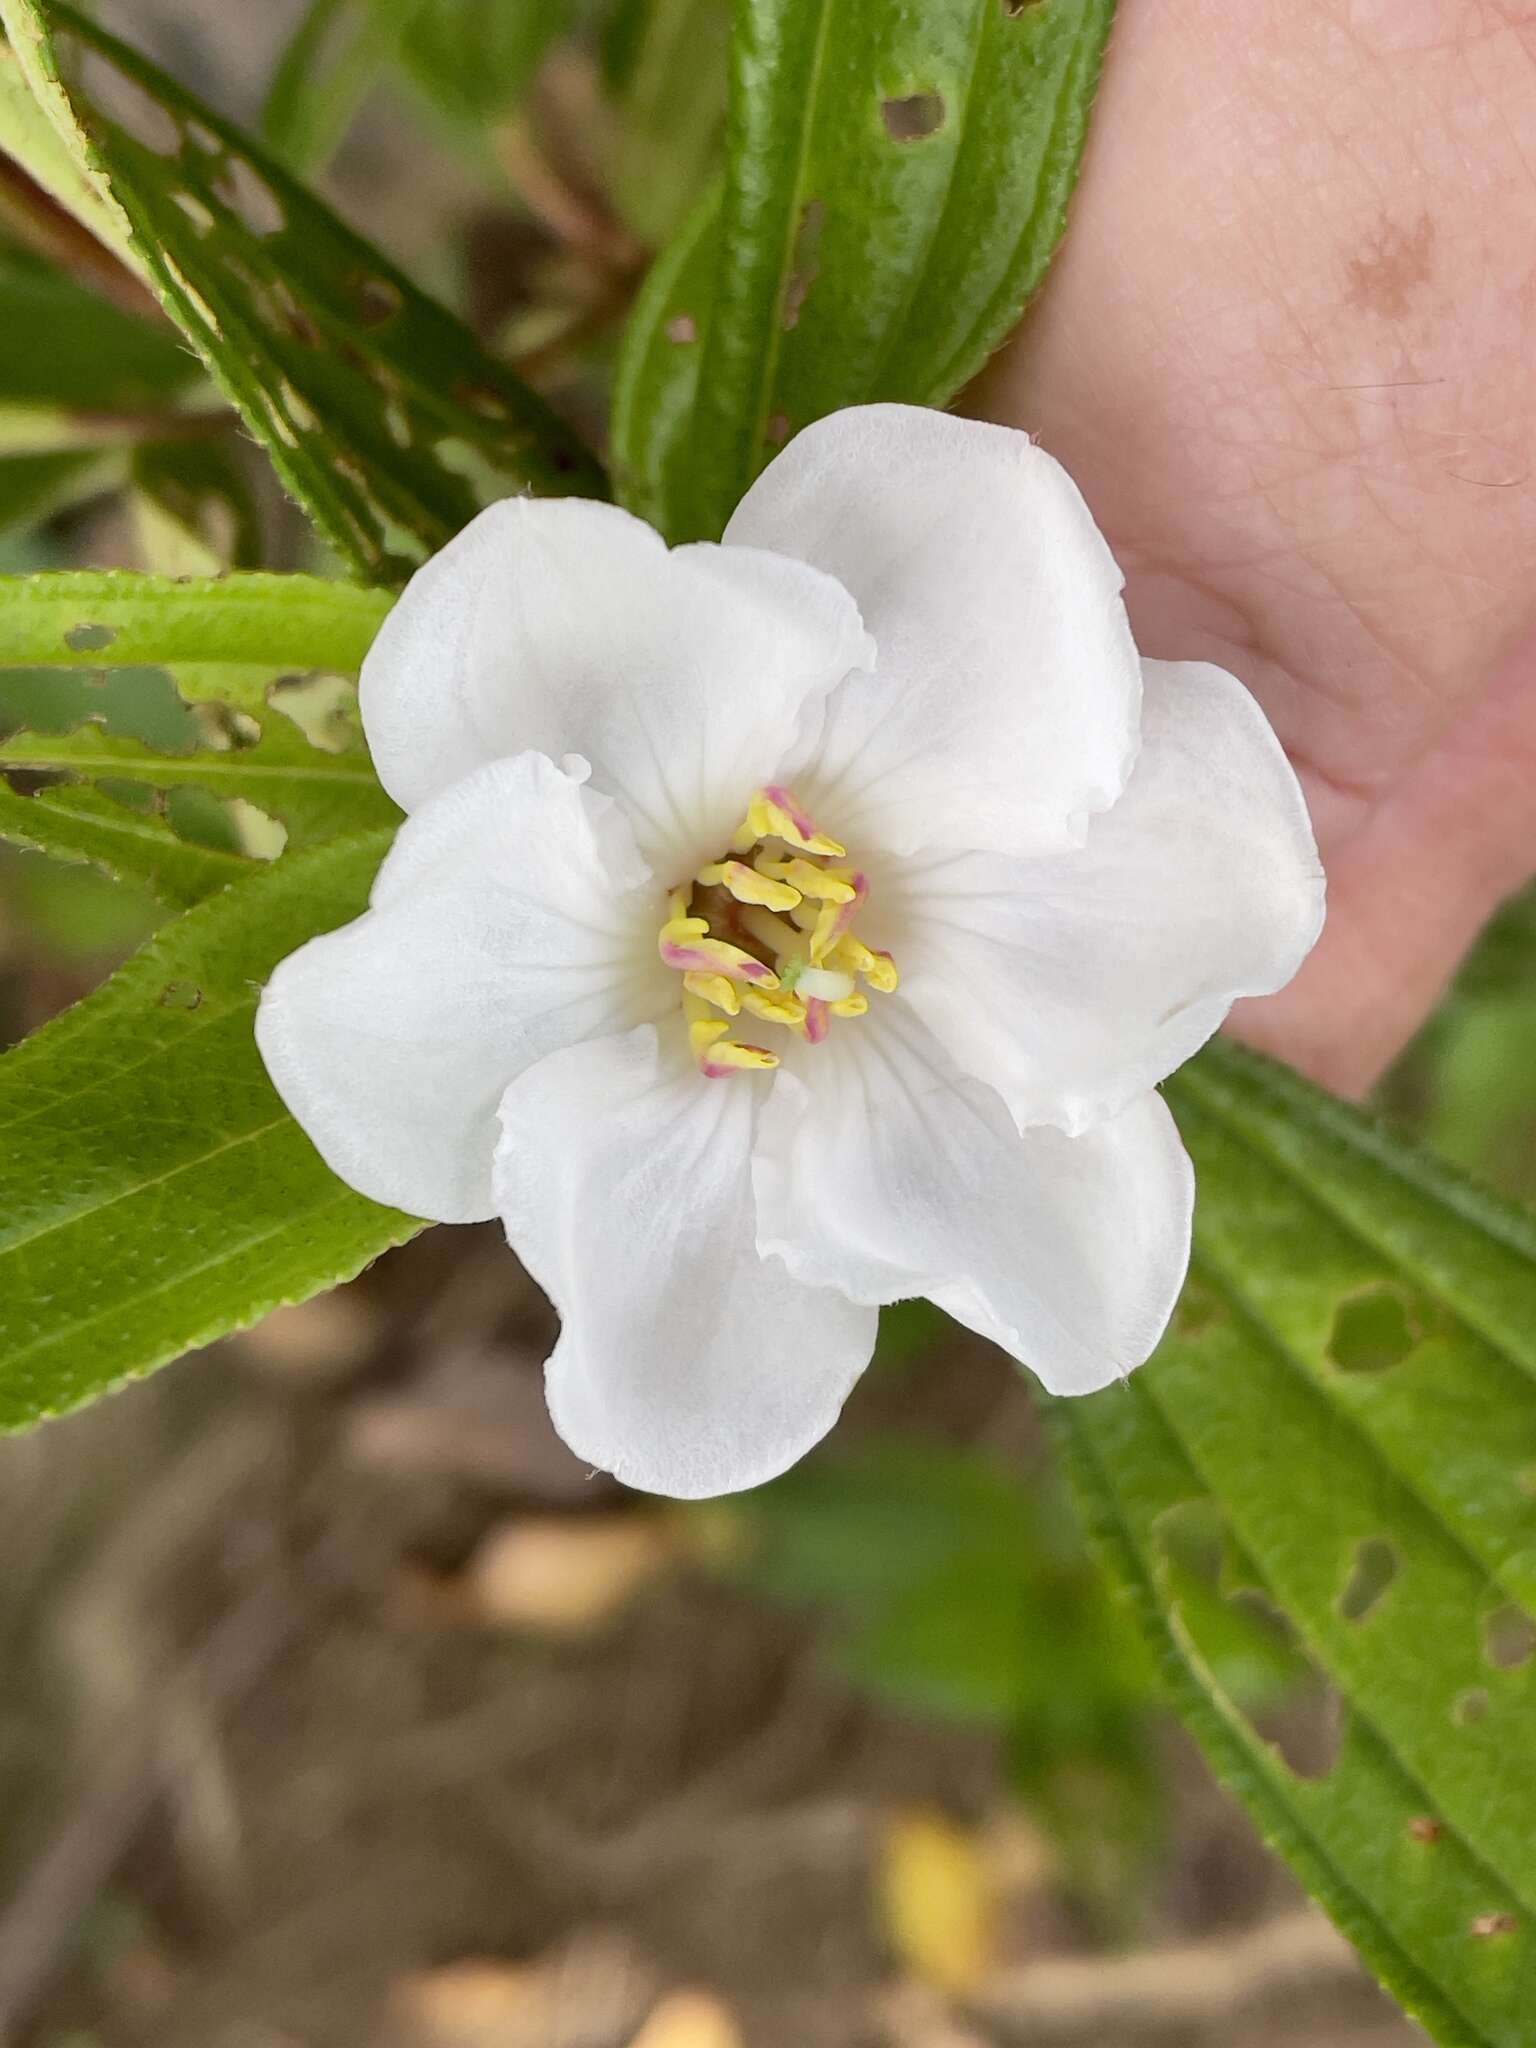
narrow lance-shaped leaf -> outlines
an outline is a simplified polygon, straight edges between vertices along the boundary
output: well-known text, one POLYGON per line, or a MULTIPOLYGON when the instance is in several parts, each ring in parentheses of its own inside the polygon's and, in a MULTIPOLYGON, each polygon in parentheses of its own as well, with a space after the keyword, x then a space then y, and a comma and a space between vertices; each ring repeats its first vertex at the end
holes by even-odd
MULTIPOLYGON (((315 578, 254 574, 183 582, 124 573, 68 572, 0 581, 0 732, 0 767, 67 774, 73 783, 142 784, 163 792, 198 791, 243 801, 282 826, 291 845, 398 822, 398 812, 378 783, 350 707, 350 683, 389 604, 388 594, 315 578)), ((77 814, 60 794, 59 801, 6 809, 0 832, 73 859, 89 857, 166 895, 166 851, 156 830, 117 817, 115 807, 95 817, 87 845, 77 814)), ((210 883, 223 869, 181 863, 172 900, 184 900, 199 873, 210 883)))
POLYGON ((162 300, 324 535, 358 571, 376 582, 397 580, 465 525, 485 496, 521 489, 602 494, 602 473, 566 426, 462 326, 231 125, 122 44, 62 4, 0 0, 0 14, 30 83, 83 171, 131 230, 134 247, 162 300))
POLYGON ((1523 1767, 1536 1742, 1536 1220, 1484 1194, 1287 1072, 1217 1044, 1169 1087, 1200 1178, 1194 1274, 1172 1331, 1157 1357, 1123 1388, 1054 1409, 1090 1519, 1161 1657, 1177 1700, 1219 1770, 1403 2004, 1444 2044, 1524 2048, 1536 2002, 1536 1775, 1523 1767), (1230 1541, 1223 1591, 1287 1626, 1337 1702, 1336 1750, 1288 1759, 1264 1739, 1212 1675, 1203 1629, 1181 1576, 1180 1533, 1192 1513, 1213 1516, 1230 1541))
POLYGON ((389 834, 374 835, 291 857, 175 919, 101 989, 0 1059, 0 1427, 17 1428, 78 1403, 346 1277, 421 1227, 416 1220, 368 1201, 336 1180, 282 1106, 262 1067, 251 1032, 259 987, 278 960, 308 937, 359 913, 389 834))
POLYGON ((141 883, 163 904, 180 909, 253 872, 251 861, 238 853, 194 844, 179 836, 159 810, 132 807, 93 788, 63 785, 22 797, 0 780, 0 838, 66 860, 93 864, 114 879, 141 883))
MULTIPOLYGON (((709 303, 689 310, 700 332, 696 390, 687 408, 663 401, 674 426, 656 432, 646 408, 632 408, 616 454, 631 493, 660 501, 674 537, 715 536, 751 479, 792 432, 841 406, 880 399, 945 403, 1003 338, 1042 276, 1063 228, 1112 11, 1112 0, 1043 0, 1018 8, 997 0, 937 0, 921 9, 839 4, 839 0, 741 0, 735 15, 723 206, 711 242, 709 303)), ((639 310, 626 346, 630 355, 655 355, 655 318, 676 316, 652 294, 639 310)))

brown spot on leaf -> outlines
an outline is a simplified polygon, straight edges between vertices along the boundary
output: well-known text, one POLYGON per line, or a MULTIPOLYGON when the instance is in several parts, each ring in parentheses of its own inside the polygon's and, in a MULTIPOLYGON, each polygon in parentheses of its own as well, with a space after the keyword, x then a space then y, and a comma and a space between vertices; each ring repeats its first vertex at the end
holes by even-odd
POLYGON ((1515 1670, 1527 1664, 1536 1653, 1536 1625, 1520 1606, 1510 1601, 1501 1605, 1485 1617, 1483 1628, 1484 1655, 1488 1663, 1498 1670, 1515 1670))
POLYGON ((668 340, 678 344, 689 344, 697 339, 697 324, 693 316, 685 312, 677 314, 666 323, 664 331, 668 340))
POLYGON ((825 203, 819 199, 811 199, 804 207, 797 230, 790 272, 785 292, 782 322, 785 332, 792 331, 797 324, 805 302, 819 272, 818 249, 826 213, 825 203))
POLYGON ((1510 1912, 1503 1911, 1486 1913, 1478 1916, 1471 1922, 1469 1932, 1476 1938, 1485 1939, 1514 1933, 1520 1925, 1517 1916, 1510 1912))
POLYGON ((403 303, 402 292, 391 280, 360 272, 348 278, 348 288, 361 324, 369 329, 385 326, 400 313, 403 303))
POLYGON ((1436 230, 1432 216, 1423 212, 1411 229, 1385 217, 1364 254, 1352 257, 1347 266, 1349 304, 1388 318, 1400 318, 1408 311, 1413 291, 1431 278, 1436 230))
POLYGON ((1412 1840, 1426 1844, 1431 1844, 1440 1840, 1444 1831, 1441 1822, 1426 1816, 1420 1816, 1410 1820, 1407 1826, 1407 1833, 1412 1840))

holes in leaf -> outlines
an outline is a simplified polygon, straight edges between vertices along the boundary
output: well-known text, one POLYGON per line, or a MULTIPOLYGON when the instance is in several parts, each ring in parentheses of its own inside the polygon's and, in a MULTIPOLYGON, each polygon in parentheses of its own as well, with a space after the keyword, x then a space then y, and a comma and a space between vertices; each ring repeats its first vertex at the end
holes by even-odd
POLYGON ((383 327, 398 316, 403 307, 403 296, 398 286, 388 279, 360 272, 351 275, 347 280, 347 287, 360 323, 370 329, 383 327))
POLYGON ((79 89, 91 104, 134 141, 160 158, 179 155, 183 140, 183 126, 149 90, 102 53, 83 46, 76 66, 79 89))
POLYGON ((215 751, 242 751, 256 745, 261 737, 261 725, 249 714, 223 703, 210 701, 197 703, 191 707, 198 743, 215 751))
POLYGON ((810 199, 803 208, 797 230, 785 293, 782 321, 785 332, 792 331, 797 324, 809 293, 819 273, 818 249, 826 217, 825 203, 819 199, 810 199))
POLYGON ((187 1011, 197 1010, 203 999, 203 991, 196 985, 188 981, 173 980, 164 987, 160 999, 161 1006, 187 1011))
POLYGON ((288 828, 278 819, 243 798, 236 797, 224 801, 224 807, 234 834, 235 850, 254 859, 267 861, 276 859, 285 848, 288 838, 288 828))
POLYGON ((453 385, 452 395, 458 403, 482 418, 501 422, 509 417, 509 409, 505 396, 492 385, 461 379, 453 385))
POLYGON ((283 378, 279 390, 279 394, 285 414, 292 427, 301 434, 311 432, 319 422, 313 410, 290 380, 283 378))
POLYGON ((1349 1576, 1339 1598, 1338 1611, 1342 1619, 1353 1624, 1363 1623, 1374 1612, 1398 1574, 1400 1561, 1396 1546, 1384 1538, 1371 1536, 1358 1544, 1349 1576))
POLYGON ((1402 1362, 1414 1350, 1423 1333, 1404 1296, 1391 1285, 1376 1283, 1339 1301, 1327 1347, 1327 1356, 1339 1370, 1352 1373, 1383 1372, 1402 1362))
POLYGON ((1470 1924, 1469 1932, 1475 1939, 1487 1939, 1514 1934, 1519 1928, 1518 1916, 1509 1911, 1495 1911, 1476 1916, 1470 1924))
POLYGON ((355 685, 345 676, 318 671, 305 674, 282 677, 268 688, 267 697, 272 706, 293 721, 310 744, 323 752, 342 753, 354 745, 357 737, 355 685))
POLYGON ((1511 1601, 1499 1606, 1485 1617, 1483 1625, 1483 1654, 1488 1664, 1500 1671, 1516 1670, 1528 1663, 1536 1652, 1536 1625, 1521 1607, 1511 1601))
POLYGON ((205 203, 191 192, 177 188, 169 195, 174 203, 190 222, 200 235, 207 235, 216 225, 217 217, 205 203))
POLYGON ((109 626, 94 624, 81 624, 68 630, 64 636, 66 645, 71 651, 79 653, 90 653, 102 651, 111 646, 117 637, 117 629, 109 626))
POLYGON ((1345 1721, 1343 1700, 1304 1651, 1291 1622, 1257 1581, 1252 1567, 1233 1542, 1215 1502, 1205 1499, 1182 1503, 1162 1514, 1156 1525, 1156 1542, 1163 1559, 1159 1575, 1176 1628, 1236 1713, 1247 1718, 1256 1738, 1273 1749, 1293 1775, 1310 1781, 1327 1777, 1337 1760, 1345 1721))
POLYGON ((666 322, 664 332, 667 339, 675 344, 682 345, 690 344, 696 340, 698 335, 697 321, 690 313, 682 312, 675 315, 666 322))
POLYGON ((1470 1688, 1460 1694, 1452 1704, 1451 1719, 1456 1726, 1465 1728, 1477 1725, 1485 1718, 1489 1703, 1489 1695, 1485 1688, 1470 1688))
POLYGON ((928 138, 941 130, 948 115, 944 96, 937 91, 927 90, 904 96, 884 99, 881 104, 882 117, 887 134, 895 142, 904 144, 928 138))
POLYGON ((264 177, 243 157, 230 153, 223 158, 213 182, 213 189, 233 210, 251 232, 263 238, 280 233, 288 222, 282 202, 264 177))

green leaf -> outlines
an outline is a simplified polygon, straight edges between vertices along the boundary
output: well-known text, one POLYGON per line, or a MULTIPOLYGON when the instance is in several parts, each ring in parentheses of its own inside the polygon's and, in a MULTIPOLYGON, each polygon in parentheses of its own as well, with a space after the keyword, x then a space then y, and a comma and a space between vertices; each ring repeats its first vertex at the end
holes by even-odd
MULTIPOLYGON (((104 665, 203 664, 249 670, 329 669, 355 675, 393 600, 386 592, 310 576, 262 574, 183 580, 117 571, 56 571, 0 580, 0 665, 98 668, 104 665)), ((254 710, 258 701, 237 692, 225 700, 254 710)))
POLYGON ((730 16, 729 0, 630 0, 610 21, 606 56, 609 81, 616 90, 618 123, 608 180, 617 214, 641 242, 653 248, 669 241, 687 220, 718 159, 725 115, 726 61, 730 16))
MULTIPOLYGON (((115 572, 56 572, 0 581, 0 728, 0 768, 58 773, 80 780, 237 799, 279 823, 293 846, 398 822, 399 812, 377 781, 350 706, 349 685, 391 601, 385 593, 310 577, 253 574, 185 581, 115 572)), ((119 833, 112 867, 157 887, 162 864, 151 836, 119 833)), ((48 808, 27 812, 27 843, 39 846, 56 822, 48 808)), ((59 853, 78 859, 81 849, 72 830, 57 833, 59 853)))
MULTIPOLYGON (((1040 0, 1015 8, 999 0, 937 0, 919 10, 821 0, 740 0, 731 52, 731 103, 723 204, 713 246, 694 400, 672 432, 656 432, 632 409, 618 464, 639 498, 661 499, 673 537, 715 537, 748 484, 791 432, 840 406, 881 399, 944 404, 1007 333, 1043 274, 1066 221, 1113 0, 1040 0)), ((660 295, 650 294, 639 309, 627 352, 643 357, 653 351, 660 295)))
POLYGON ((262 134, 273 151, 290 170, 302 176, 326 161, 340 142, 367 95, 396 55, 403 30, 425 0, 313 0, 281 55, 261 117, 262 134))
POLYGON ((520 488, 601 494, 602 474, 568 429, 461 325, 234 128, 133 52, 63 4, 0 0, 0 13, 28 78, 80 168, 126 224, 156 290, 293 493, 344 560, 373 581, 395 581, 460 530, 487 496, 520 488), (93 85, 66 84, 64 66, 80 71, 85 58, 93 85))
POLYGON ((615 488, 626 507, 664 532, 671 527, 671 509, 684 489, 681 468, 687 452, 684 431, 697 389, 703 320, 708 307, 718 255, 719 187, 707 192, 684 227, 649 272, 636 303, 617 365, 612 401, 612 433, 615 488))
MULTIPOLYGON (((574 0, 423 0, 418 0, 404 22, 398 44, 401 69, 434 111, 459 129, 477 133, 515 108, 527 92, 539 63, 551 43, 572 25, 574 0)), ((375 13, 400 6, 402 0, 362 0, 375 13)))
POLYGON ((134 450, 130 467, 132 505, 139 559, 156 573, 185 577, 218 575, 228 568, 255 568, 263 558, 261 523, 254 495, 232 436, 145 440, 134 450))
POLYGON ((121 311, 38 258, 20 249, 0 247, 0 320, 7 342, 0 360, 0 403, 117 414, 167 406, 198 375, 197 367, 170 331, 159 331, 121 311))
POLYGON ((120 482, 127 470, 121 450, 87 449, 73 452, 19 454, 0 457, 0 533, 43 520, 120 482))
POLYGON ((116 880, 141 882, 160 902, 181 909, 252 872, 250 860, 236 853, 192 844, 178 835, 158 810, 134 808, 95 789, 67 785, 41 790, 29 797, 16 794, 0 779, 0 838, 64 859, 89 862, 116 880))
POLYGON ((374 835, 293 857, 176 918, 95 994, 0 1059, 0 1427, 16 1428, 62 1411, 354 1273, 421 1227, 417 1220, 367 1201, 336 1180, 283 1108, 262 1068, 251 1031, 258 989, 277 961, 307 938, 360 912, 388 834, 374 835))
POLYGON ((1124 1388, 1053 1408, 1091 1521, 1158 1651, 1178 1702, 1223 1777, 1409 2011, 1443 2043, 1512 2048, 1527 2041, 1536 1988, 1536 1777, 1517 1763, 1536 1748, 1536 1218, 1488 1195, 1285 1071, 1218 1042, 1169 1086, 1200 1184, 1193 1277, 1165 1346, 1124 1388), (1212 1674, 1201 1625, 1178 1578, 1176 1532, 1192 1509, 1217 1518, 1238 1556, 1227 1591, 1286 1618, 1335 1701, 1343 1733, 1335 1756, 1288 1764, 1212 1674))

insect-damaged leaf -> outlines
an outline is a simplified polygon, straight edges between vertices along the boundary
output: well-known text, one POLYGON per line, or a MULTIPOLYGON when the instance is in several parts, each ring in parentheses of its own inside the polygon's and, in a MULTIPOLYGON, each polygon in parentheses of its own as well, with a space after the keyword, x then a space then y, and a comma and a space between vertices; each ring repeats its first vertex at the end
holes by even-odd
MULTIPOLYGON (((397 822, 399 813, 378 783, 351 708, 350 682, 390 603, 386 593, 309 577, 254 574, 186 581, 116 572, 66 572, 0 580, 0 767, 65 774, 76 797, 79 783, 122 784, 241 800, 281 826, 291 845, 397 822)), ((212 887, 250 859, 169 863, 163 834, 148 818, 123 817, 120 804, 83 807, 60 790, 43 802, 18 797, 0 813, 0 834, 140 880, 167 901, 187 901, 200 877, 212 887)), ((173 799, 168 822, 181 822, 173 799)))
POLYGON ((602 473, 571 432, 464 328, 233 127, 125 46, 65 6, 0 0, 0 13, 25 74, 80 167, 130 231, 140 264, 293 493, 343 558, 372 580, 395 581, 460 530, 485 498, 517 489, 602 494, 602 473))
POLYGON ((1524 2048, 1536 2002, 1536 1775, 1518 1765, 1536 1745, 1536 1219, 1485 1194, 1292 1075, 1218 1042, 1169 1085, 1199 1183, 1194 1274, 1164 1347, 1122 1388, 1053 1408, 1089 1518, 1157 1650, 1181 1709, 1233 1790, 1411 2013, 1442 2043, 1524 2048), (1339 1724, 1311 1756, 1281 1754, 1214 1678, 1205 1629, 1180 1558, 1180 1529, 1196 1510, 1224 1532, 1241 1562, 1225 1573, 1225 1595, 1284 1619, 1332 1696, 1339 1724))
POLYGON ((680 250, 663 257, 665 286, 643 296, 628 334, 614 449, 627 502, 645 508, 675 538, 716 537, 748 484, 790 434, 836 408, 876 400, 944 404, 1004 337, 1042 276, 1063 229, 1112 10, 1112 0, 936 0, 920 8, 843 5, 837 0, 742 0, 735 12, 724 190, 717 220, 691 219, 680 250))

